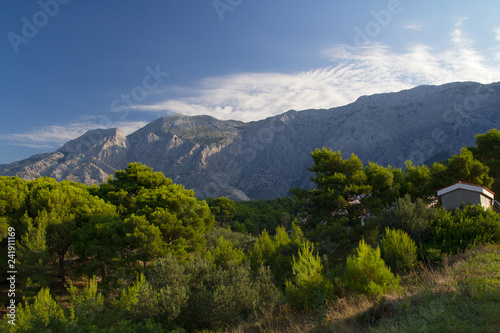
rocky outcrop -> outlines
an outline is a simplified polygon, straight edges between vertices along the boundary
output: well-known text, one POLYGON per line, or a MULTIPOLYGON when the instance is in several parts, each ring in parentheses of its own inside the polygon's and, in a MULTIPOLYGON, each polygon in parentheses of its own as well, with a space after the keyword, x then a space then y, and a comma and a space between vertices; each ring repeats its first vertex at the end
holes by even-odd
POLYGON ((26 160, 0 166, 0 175, 16 175, 29 179, 44 176, 77 181, 89 184, 103 182, 116 170, 125 168, 129 162, 142 162, 188 188, 193 188, 199 197, 214 197, 223 195, 238 200, 273 198, 287 195, 291 187, 310 187, 308 167, 312 164, 311 151, 324 146, 341 151, 347 157, 354 152, 365 162, 372 161, 384 165, 402 167, 407 159, 419 164, 442 160, 458 152, 461 147, 475 144, 474 136, 500 126, 500 83, 485 85, 469 82, 435 86, 422 86, 401 92, 360 97, 356 102, 345 106, 324 110, 289 111, 277 116, 254 122, 221 121, 208 116, 190 116, 177 115, 161 118, 126 136, 119 129, 93 130, 67 143, 54 153, 36 155, 26 160))

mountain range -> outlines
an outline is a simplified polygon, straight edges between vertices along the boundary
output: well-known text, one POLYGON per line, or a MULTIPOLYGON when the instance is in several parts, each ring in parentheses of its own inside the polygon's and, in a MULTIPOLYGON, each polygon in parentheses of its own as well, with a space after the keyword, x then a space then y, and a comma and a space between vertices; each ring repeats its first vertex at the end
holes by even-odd
POLYGON ((35 155, 27 159, 6 165, 0 165, 0 175, 15 175, 27 179, 47 176, 60 180, 67 179, 87 184, 102 183, 117 170, 123 169, 131 162, 142 162, 195 192, 199 198, 225 196, 235 200, 265 199, 287 196, 291 187, 311 188, 309 168, 312 164, 311 152, 322 146, 341 151, 345 158, 354 152, 365 164, 369 161, 402 168, 407 159, 417 165, 445 159, 459 152, 461 147, 475 145, 475 135, 500 126, 500 82, 486 85, 473 82, 457 82, 438 86, 422 86, 398 92, 363 96, 350 104, 329 109, 292 110, 263 120, 246 123, 232 120, 224 121, 208 116, 173 115, 158 119, 127 136, 118 128, 90 130, 78 138, 68 142, 55 152, 35 155))

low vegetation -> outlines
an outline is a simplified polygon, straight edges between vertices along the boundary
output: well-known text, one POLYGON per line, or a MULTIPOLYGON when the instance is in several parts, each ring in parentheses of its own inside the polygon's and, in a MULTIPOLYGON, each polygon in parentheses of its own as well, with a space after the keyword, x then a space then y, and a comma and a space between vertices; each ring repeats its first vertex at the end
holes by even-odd
MULTIPOLYGON (((224 197, 204 200, 144 165, 133 163, 102 185, 89 187, 69 181, 57 182, 49 177, 28 181, 13 177, 0 177, 0 254, 15 261, 15 297, 9 292, 2 293, 5 314, 0 330, 12 332, 338 332, 495 332, 500 325, 500 215, 479 206, 466 206, 450 212, 441 209, 433 196, 436 189, 460 180, 491 186, 497 179, 496 155, 489 155, 483 146, 500 147, 500 134, 494 130, 477 137, 478 148, 464 149, 444 163, 416 167, 408 162, 405 170, 373 164, 363 165, 355 154, 345 160, 340 153, 321 148, 312 153, 315 190, 292 189, 295 197, 238 204, 224 197)), ((7 292, 13 286, 4 276, 2 288, 7 292)))

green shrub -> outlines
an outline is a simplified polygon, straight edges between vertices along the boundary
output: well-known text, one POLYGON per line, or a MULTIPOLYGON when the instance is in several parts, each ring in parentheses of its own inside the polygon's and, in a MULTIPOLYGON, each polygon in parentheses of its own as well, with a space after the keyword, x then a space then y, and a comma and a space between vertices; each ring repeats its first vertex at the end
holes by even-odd
POLYGON ((407 233, 399 229, 397 230, 386 228, 385 230, 385 234, 380 243, 382 257, 387 265, 391 268, 393 272, 398 272, 409 271, 415 268, 417 264, 417 246, 407 233))
POLYGON ((63 309, 52 297, 48 288, 42 288, 36 297, 33 304, 25 304, 18 307, 16 315, 15 326, 8 324, 4 321, 3 325, 8 325, 10 332, 32 332, 36 333, 41 332, 63 332, 68 320, 65 315, 63 309))
POLYGON ((159 259, 152 268, 148 275, 147 281, 138 290, 137 303, 132 309, 135 319, 148 318, 158 318, 162 322, 170 322, 178 319, 188 305, 190 276, 186 271, 184 265, 172 255, 159 259))
POLYGON ((206 246, 209 248, 214 248, 217 244, 217 240, 222 236, 226 240, 231 241, 234 247, 238 248, 242 250, 246 253, 249 253, 253 246, 256 240, 256 237, 245 233, 239 232, 232 227, 228 229, 218 227, 214 227, 205 237, 207 240, 206 246))
POLYGON ((437 210, 433 208, 429 208, 427 203, 423 200, 419 198, 413 203, 410 195, 406 193, 405 197, 397 199, 393 207, 386 211, 381 213, 380 218, 380 225, 384 227, 389 227, 393 229, 400 229, 406 232, 415 241, 419 243, 425 235, 431 220, 437 216, 437 210))
POLYGON ((386 265, 380 255, 380 248, 373 249, 371 246, 367 245, 365 241, 361 240, 357 249, 357 254, 347 257, 345 277, 347 286, 353 291, 373 296, 379 296, 383 295, 390 289, 394 289, 399 288, 400 278, 394 276, 390 269, 386 265))
POLYGON ((104 298, 102 294, 97 291, 97 282, 95 276, 89 281, 89 285, 79 292, 75 286, 71 286, 68 288, 69 296, 69 300, 71 304, 70 311, 70 317, 74 323, 81 327, 90 327, 100 319, 104 309, 104 298))
POLYGON ((248 264, 236 266, 231 264, 227 269, 215 268, 207 261, 200 259, 187 263, 186 270, 191 278, 189 282, 189 289, 190 297, 186 308, 182 315, 183 321, 186 329, 211 329, 230 325, 240 320, 244 320, 254 313, 260 313, 266 308, 274 305, 280 295, 273 282, 269 269, 260 268, 254 277, 248 264))
POLYGON ((218 267, 211 262, 204 258, 197 258, 189 262, 181 262, 173 256, 159 259, 147 272, 147 278, 141 277, 135 285, 124 290, 118 300, 113 304, 122 319, 131 319, 134 323, 139 322, 146 324, 146 319, 152 319, 161 323, 165 329, 177 329, 181 327, 191 330, 213 329, 228 326, 239 320, 247 320, 250 315, 265 312, 265 309, 274 305, 280 297, 279 293, 272 281, 272 276, 269 269, 261 267, 254 275, 248 263, 237 265, 228 263, 226 267, 218 267))
POLYGON ((302 231, 298 225, 293 223, 291 232, 287 233, 284 227, 281 226, 276 228, 276 234, 271 236, 267 231, 263 231, 255 243, 250 255, 251 262, 252 266, 255 270, 262 265, 270 267, 276 284, 279 288, 284 288, 286 280, 292 278, 293 274, 292 267, 292 255, 297 254, 300 247, 305 241, 302 231))
POLYGON ((293 255, 293 262, 292 266, 294 277, 293 281, 286 281, 286 294, 288 302, 295 308, 303 310, 308 310, 317 308, 325 305, 325 301, 333 295, 333 286, 323 274, 323 266, 318 254, 313 254, 314 248, 313 244, 307 241, 300 247, 298 254, 298 261, 293 255))
POLYGON ((234 247, 230 240, 224 240, 223 236, 219 236, 221 237, 217 240, 215 248, 211 249, 206 252, 205 257, 217 267, 228 268, 229 265, 240 265, 246 258, 245 254, 242 250, 234 247))
POLYGON ((21 280, 20 289, 27 298, 31 299, 44 287, 50 287, 51 279, 47 271, 50 260, 49 252, 47 248, 45 239, 46 235, 46 222, 43 218, 47 216, 46 212, 42 212, 34 221, 36 225, 34 225, 33 220, 26 214, 20 219, 26 226, 26 232, 21 236, 21 240, 16 243, 17 249, 17 264, 19 268, 19 276, 27 278, 21 280))
POLYGON ((457 209, 452 212, 442 210, 437 218, 431 221, 431 226, 432 238, 428 246, 447 254, 452 254, 465 251, 468 247, 484 243, 496 243, 500 242, 500 216, 491 210, 485 210, 481 205, 475 206, 465 206, 462 210, 457 209))

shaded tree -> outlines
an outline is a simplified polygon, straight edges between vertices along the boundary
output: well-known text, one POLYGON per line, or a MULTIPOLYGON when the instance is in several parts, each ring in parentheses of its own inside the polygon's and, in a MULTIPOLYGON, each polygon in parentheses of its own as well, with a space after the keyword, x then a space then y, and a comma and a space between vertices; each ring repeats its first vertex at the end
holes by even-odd
MULTIPOLYGON (((181 258, 185 258, 191 253, 199 252, 203 247, 205 240, 203 236, 211 229, 214 223, 214 219, 206 202, 195 198, 193 190, 186 190, 183 186, 174 184, 160 172, 154 172, 151 168, 139 163, 130 163, 126 169, 115 173, 115 178, 112 178, 98 189, 94 188, 93 191, 102 198, 117 206, 120 214, 124 219, 129 218, 133 215, 137 216, 144 216, 148 223, 158 228, 161 233, 163 244, 161 248, 161 253, 172 253, 181 258)), ((142 223, 143 228, 149 228, 149 237, 155 238, 153 229, 142 223)))
POLYGON ((394 177, 399 173, 394 169, 385 169, 371 162, 366 170, 359 158, 353 154, 347 159, 343 159, 341 153, 322 148, 312 153, 314 164, 309 170, 316 174, 311 179, 316 185, 316 189, 309 191, 293 188, 292 193, 301 200, 304 207, 304 224, 303 229, 307 237, 318 244, 320 250, 333 255, 337 260, 342 258, 353 249, 362 237, 373 238, 374 229, 369 227, 369 223, 362 227, 361 219, 369 213, 375 213, 384 208, 398 195, 398 188, 394 183, 394 177))
POLYGON ((481 163, 481 162, 475 159, 471 151, 466 148, 462 148, 460 154, 451 157, 448 162, 446 173, 452 184, 456 181, 461 181, 489 187, 493 184, 493 178, 488 175, 489 168, 481 163))
POLYGON ((237 207, 233 201, 225 197, 221 197, 214 199, 207 199, 207 202, 216 221, 219 222, 221 227, 229 224, 233 219, 237 211, 237 207))
POLYGON ((472 152, 475 158, 481 162, 489 168, 489 176, 493 178, 494 182, 490 188, 496 193, 500 193, 500 132, 496 129, 492 129, 486 133, 476 135, 476 148, 469 148, 472 152))

